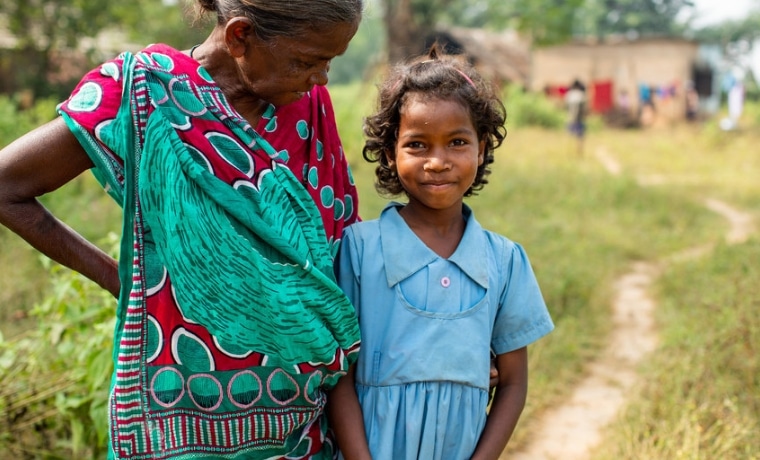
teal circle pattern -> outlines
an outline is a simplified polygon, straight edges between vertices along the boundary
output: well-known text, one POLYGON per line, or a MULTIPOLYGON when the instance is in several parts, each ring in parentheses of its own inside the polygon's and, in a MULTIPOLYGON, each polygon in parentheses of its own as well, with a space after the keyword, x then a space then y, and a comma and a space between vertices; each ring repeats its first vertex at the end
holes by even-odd
POLYGON ((91 112, 98 108, 103 99, 103 90, 101 86, 93 82, 87 82, 82 85, 74 96, 69 100, 68 107, 69 110, 79 112, 91 112))
POLYGON ((336 221, 337 221, 343 218, 345 209, 344 208, 343 202, 339 200, 335 200, 334 203, 334 217, 336 221))
POLYGON ((168 408, 173 406, 182 399, 184 392, 184 380, 181 374, 175 369, 167 367, 158 371, 152 379, 150 386, 151 392, 154 402, 163 407, 168 408))
POLYGON ((193 146, 186 143, 184 144, 187 149, 190 156, 194 159, 196 163, 204 166, 207 171, 212 174, 214 173, 213 167, 205 155, 199 150, 193 146))
POLYGON ((253 177, 254 169, 253 160, 244 148, 232 137, 219 133, 208 133, 207 137, 210 143, 223 159, 249 177, 253 177))
POLYGON ((167 71, 171 71, 175 66, 174 61, 168 56, 164 54, 160 53, 151 53, 151 57, 156 63, 158 65, 167 71))
POLYGON ((213 79, 211 76, 205 68, 201 66, 201 67, 198 68, 197 74, 204 80, 210 83, 213 83, 213 79))
POLYGON ((111 77, 114 81, 118 81, 121 73, 119 68, 114 62, 109 62, 102 65, 100 69, 101 75, 111 77))
POLYGON ((345 220, 346 220, 350 219, 353 215, 354 211, 354 200, 352 196, 348 194, 344 196, 344 216, 345 220))
POLYGON ((215 370, 215 366, 211 352, 205 343, 198 337, 194 334, 183 328, 179 328, 174 333, 172 339, 172 353, 177 363, 185 366, 189 369, 196 372, 207 372, 215 370))
POLYGON ((221 383, 215 378, 208 374, 196 374, 188 378, 187 384, 189 396, 196 406, 203 410, 212 411, 218 408, 222 402, 224 394, 221 383))
POLYGON ((319 183, 318 172, 317 168, 312 166, 309 170, 308 173, 307 180, 310 186, 315 189, 319 187, 319 183))
POLYGON ((309 134, 309 128, 308 123, 304 120, 299 120, 296 124, 296 129, 297 133, 300 138, 300 139, 305 140, 308 138, 309 134))
POLYGON ((335 197, 333 189, 331 186, 324 186, 320 191, 320 198, 323 206, 327 208, 332 207, 335 202, 335 197))
POLYGON ((277 129, 277 116, 273 116, 266 125, 265 127, 265 131, 270 133, 276 131, 277 129))
POLYGON ((250 408, 259 401, 263 393, 262 379, 253 372, 249 370, 245 370, 233 376, 228 385, 228 397, 231 402, 237 406, 244 409, 250 408))
POLYGON ((185 113, 191 116, 200 116, 206 113, 207 109, 200 100, 194 97, 187 97, 186 94, 191 94, 192 90, 189 85, 189 82, 180 80, 173 80, 169 89, 168 89, 173 102, 185 113))
POLYGON ((286 163, 290 158, 289 152, 287 149, 283 149, 278 152, 274 155, 270 155, 270 157, 274 160, 280 161, 286 163))
POLYGON ((317 160, 322 161, 324 157, 324 148, 322 142, 319 140, 317 140, 316 144, 317 160))

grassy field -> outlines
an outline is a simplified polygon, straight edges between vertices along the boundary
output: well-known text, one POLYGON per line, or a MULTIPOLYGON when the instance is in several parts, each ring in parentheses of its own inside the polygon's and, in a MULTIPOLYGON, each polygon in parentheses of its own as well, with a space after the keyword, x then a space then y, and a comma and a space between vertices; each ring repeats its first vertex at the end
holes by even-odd
MULTIPOLYGON (((586 364, 599 353, 610 331, 611 282, 636 260, 652 261, 707 242, 719 244, 710 258, 684 263, 666 272, 657 284, 659 348, 641 368, 646 384, 631 394, 632 403, 611 428, 595 458, 652 459, 740 459, 760 457, 759 359, 760 329, 756 313, 760 303, 758 261, 760 246, 756 240, 734 247, 720 245, 727 222, 704 207, 705 198, 718 198, 760 217, 760 155, 755 148, 760 139, 751 122, 742 131, 725 133, 710 124, 641 131, 591 130, 581 158, 566 132, 511 125, 508 120, 509 135, 498 153, 488 184, 479 195, 468 200, 482 225, 507 236, 526 247, 557 329, 530 348, 531 386, 528 403, 510 448, 516 448, 528 441, 531 428, 544 410, 563 401, 574 384, 585 376, 586 364), (593 155, 601 149, 620 163, 623 173, 612 176, 593 155)), ((11 320, 52 293, 39 258, 8 232, 0 228, 0 326, 7 337, 30 325, 11 320)), ((369 83, 332 89, 345 148, 361 193, 360 213, 364 219, 375 218, 387 200, 374 194, 372 167, 361 160, 361 118, 372 109, 374 88, 369 83)), ((118 228, 118 211, 90 177, 85 177, 46 200, 57 213, 96 242, 118 228)))

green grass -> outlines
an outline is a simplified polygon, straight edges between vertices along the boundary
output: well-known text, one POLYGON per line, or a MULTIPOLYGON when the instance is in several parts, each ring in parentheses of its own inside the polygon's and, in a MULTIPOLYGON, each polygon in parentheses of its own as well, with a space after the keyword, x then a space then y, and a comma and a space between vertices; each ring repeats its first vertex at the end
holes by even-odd
MULTIPOLYGON (((534 422, 544 410, 563 401, 575 383, 585 375, 585 365, 599 353, 610 329, 611 282, 637 260, 655 260, 694 246, 721 241, 727 223, 703 206, 705 198, 719 198, 760 215, 760 161, 756 149, 760 135, 749 129, 734 133, 720 132, 713 124, 642 131, 611 131, 596 127, 588 137, 583 158, 577 156, 572 138, 562 130, 524 127, 517 112, 528 105, 507 102, 509 135, 497 156, 489 182, 479 195, 468 200, 481 224, 522 244, 528 252, 557 329, 530 348, 531 387, 526 408, 510 449, 526 442, 534 422), (623 173, 613 177, 592 156, 601 147, 621 164, 623 173), (641 186, 638 179, 656 177, 667 179, 662 185, 641 186)), ((721 247, 707 260, 681 264, 666 272, 658 285, 658 329, 662 340, 659 348, 642 368, 646 385, 631 393, 632 403, 614 424, 605 444, 599 448, 599 458, 706 458, 758 458, 760 448, 750 435, 758 433, 758 325, 756 317, 758 294, 752 292, 760 277, 752 262, 759 260, 760 250, 756 241, 735 248, 721 247)), ((0 308, 1 326, 7 336, 5 319, 50 296, 60 279, 52 283, 38 256, 14 236, 0 229, 0 308)), ((373 187, 373 166, 361 159, 362 119, 374 108, 374 82, 331 88, 344 147, 359 188, 361 217, 374 218, 388 199, 377 196, 373 187)), ((89 176, 45 199, 55 213, 96 242, 118 227, 118 209, 89 176)))
POLYGON ((598 451, 594 459, 704 459, 743 460, 760 458, 760 354, 760 292, 757 288, 760 282, 760 240, 756 239, 736 247, 719 246, 711 258, 674 267, 659 281, 659 305, 656 316, 660 326, 661 346, 642 368, 646 381, 634 395, 633 402, 610 429, 608 440, 598 451))

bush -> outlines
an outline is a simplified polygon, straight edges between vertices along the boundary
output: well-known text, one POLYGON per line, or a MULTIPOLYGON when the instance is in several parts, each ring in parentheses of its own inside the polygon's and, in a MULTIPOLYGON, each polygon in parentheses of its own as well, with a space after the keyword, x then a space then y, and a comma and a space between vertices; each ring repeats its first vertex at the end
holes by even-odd
MULTIPOLYGON (((112 355, 112 341, 115 322, 116 300, 107 292, 81 275, 44 259, 51 275, 52 293, 29 313, 38 323, 38 328, 10 341, 4 341, 0 335, 0 410, 5 416, 0 421, 0 451, 18 454, 34 454, 34 458, 103 458, 107 447, 108 421, 107 414, 109 386, 113 368, 112 355)), ((110 243, 116 248, 117 235, 110 235, 110 243)))
POLYGON ((533 126, 554 129, 564 128, 566 120, 565 111, 543 95, 539 93, 526 92, 520 87, 512 85, 505 88, 503 101, 507 109, 507 127, 533 126))
POLYGON ((27 110, 19 110, 21 94, 11 97, 0 95, 0 147, 3 147, 25 133, 55 118, 56 114, 55 108, 57 103, 51 99, 40 100, 27 110))

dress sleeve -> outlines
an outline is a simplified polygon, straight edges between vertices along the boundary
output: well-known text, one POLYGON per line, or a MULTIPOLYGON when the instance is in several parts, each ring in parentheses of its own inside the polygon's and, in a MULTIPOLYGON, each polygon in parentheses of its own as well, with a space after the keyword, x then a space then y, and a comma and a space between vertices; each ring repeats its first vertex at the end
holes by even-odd
POLYGON ((338 256, 336 259, 335 268, 336 277, 338 284, 351 302, 358 315, 360 310, 360 276, 361 256, 357 246, 356 236, 351 227, 344 230, 340 245, 338 256))
POLYGON ((125 93, 123 65, 124 60, 120 57, 105 63, 86 74, 69 97, 58 108, 59 113, 92 160, 94 164, 93 174, 116 201, 122 203, 123 190, 125 173, 124 168, 125 156, 133 153, 129 147, 134 134, 128 102, 130 98, 125 93))
POLYGON ((546 306, 537 281, 527 256, 521 245, 512 243, 506 247, 502 265, 504 272, 501 276, 504 281, 503 290, 501 294, 492 336, 492 349, 497 354, 501 354, 521 348, 530 344, 552 331, 554 326, 546 306))

